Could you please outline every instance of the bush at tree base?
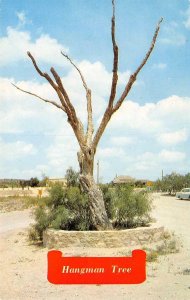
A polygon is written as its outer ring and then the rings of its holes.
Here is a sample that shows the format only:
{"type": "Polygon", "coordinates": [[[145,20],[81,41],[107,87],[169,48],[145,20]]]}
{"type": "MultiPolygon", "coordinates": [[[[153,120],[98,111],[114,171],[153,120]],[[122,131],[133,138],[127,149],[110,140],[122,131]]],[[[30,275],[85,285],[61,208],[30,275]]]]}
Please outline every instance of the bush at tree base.
{"type": "Polygon", "coordinates": [[[69,167],[66,171],[65,179],[67,180],[67,186],[70,187],[79,187],[79,172],[75,171],[72,167],[69,167]]]}
{"type": "MultiPolygon", "coordinates": [[[[83,231],[94,230],[92,225],[88,203],[88,198],[86,194],[82,193],[78,187],[63,188],[60,184],[56,184],[49,191],[50,195],[43,204],[40,205],[35,209],[34,214],[36,223],[30,228],[29,237],[32,240],[42,240],[43,231],[48,228],[67,230],[79,230],[83,231]]],[[[149,195],[145,192],[135,192],[132,187],[110,187],[106,185],[100,185],[103,192],[106,210],[109,218],[112,222],[114,227],[118,229],[135,227],[140,226],[145,226],[150,222],[151,202],[149,195]]]]}
{"type": "Polygon", "coordinates": [[[147,225],[151,220],[150,214],[152,206],[152,202],[149,194],[145,191],[135,192],[132,186],[118,186],[110,189],[107,185],[102,187],[106,209],[108,216],[112,221],[114,227],[121,228],[128,228],[147,225]]]}

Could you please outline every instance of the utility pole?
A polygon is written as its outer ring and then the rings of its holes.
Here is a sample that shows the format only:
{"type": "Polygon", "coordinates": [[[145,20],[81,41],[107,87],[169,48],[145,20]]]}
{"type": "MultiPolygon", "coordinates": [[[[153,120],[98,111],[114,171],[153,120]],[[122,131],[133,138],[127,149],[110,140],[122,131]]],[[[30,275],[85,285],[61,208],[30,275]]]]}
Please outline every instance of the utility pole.
{"type": "Polygon", "coordinates": [[[164,176],[163,174],[164,174],[162,169],[162,181],[164,176]]]}
{"type": "Polygon", "coordinates": [[[99,184],[99,159],[97,162],[97,184],[99,184]]]}

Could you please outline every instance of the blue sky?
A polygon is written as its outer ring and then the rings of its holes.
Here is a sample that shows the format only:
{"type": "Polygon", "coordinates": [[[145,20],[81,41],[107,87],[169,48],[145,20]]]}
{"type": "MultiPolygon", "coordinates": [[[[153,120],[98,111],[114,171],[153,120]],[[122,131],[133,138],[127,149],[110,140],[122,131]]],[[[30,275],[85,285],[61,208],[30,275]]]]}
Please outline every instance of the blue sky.
{"type": "MultiPolygon", "coordinates": [[[[85,125],[85,95],[78,75],[60,54],[60,50],[67,52],[79,66],[84,74],[93,94],[94,121],[96,129],[107,104],[111,79],[113,53],[110,35],[110,24],[112,12],[111,0],[64,0],[50,1],[0,0],[0,158],[0,178],[28,178],[45,174],[50,177],[64,176],[66,170],[70,165],[77,169],[76,151],[78,147],[72,132],[67,123],[64,114],[53,107],[18,91],[11,86],[11,82],[45,97],[57,100],[56,96],[47,83],[38,76],[26,54],[28,50],[32,52],[41,68],[47,71],[54,66],[62,78],[70,96],[85,125]]],[[[139,75],[136,83],[119,112],[114,115],[99,145],[96,157],[100,162],[100,176],[104,182],[111,181],[116,175],[130,175],[137,178],[158,179],[163,168],[165,174],[175,171],[181,173],[189,173],[190,96],[189,80],[190,60],[190,0],[116,0],[116,37],[120,52],[118,97],[124,87],[131,73],[137,68],[149,47],[156,25],[161,16],[164,19],[156,46],[148,62],[139,75]]]]}

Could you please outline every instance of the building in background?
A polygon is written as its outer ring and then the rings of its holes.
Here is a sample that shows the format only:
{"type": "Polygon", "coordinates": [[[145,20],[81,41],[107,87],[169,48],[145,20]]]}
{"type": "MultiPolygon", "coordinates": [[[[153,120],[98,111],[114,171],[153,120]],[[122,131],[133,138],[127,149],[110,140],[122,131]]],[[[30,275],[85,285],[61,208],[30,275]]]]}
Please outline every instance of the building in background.
{"type": "Polygon", "coordinates": [[[48,178],[46,185],[47,186],[49,187],[53,185],[58,183],[62,185],[64,187],[68,186],[67,185],[67,180],[64,178],[48,178]]]}
{"type": "Polygon", "coordinates": [[[113,181],[112,181],[114,185],[121,184],[125,184],[137,187],[147,187],[151,188],[153,184],[153,181],[152,181],[145,179],[137,179],[130,176],[126,176],[122,175],[123,176],[116,176],[113,181]]]}

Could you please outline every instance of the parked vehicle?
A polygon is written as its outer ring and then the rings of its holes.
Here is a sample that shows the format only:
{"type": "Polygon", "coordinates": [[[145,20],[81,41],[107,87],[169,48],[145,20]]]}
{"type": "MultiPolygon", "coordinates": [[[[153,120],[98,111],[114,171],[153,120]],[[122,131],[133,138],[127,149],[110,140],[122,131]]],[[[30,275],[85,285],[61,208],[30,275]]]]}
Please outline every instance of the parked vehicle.
{"type": "Polygon", "coordinates": [[[190,188],[185,188],[181,190],[181,191],[176,193],[176,197],[179,199],[189,199],[190,201],[190,188]]]}

